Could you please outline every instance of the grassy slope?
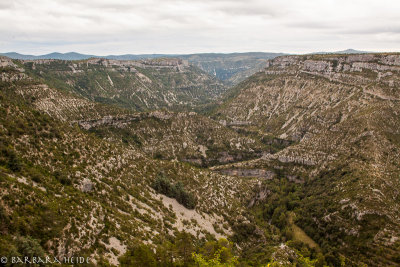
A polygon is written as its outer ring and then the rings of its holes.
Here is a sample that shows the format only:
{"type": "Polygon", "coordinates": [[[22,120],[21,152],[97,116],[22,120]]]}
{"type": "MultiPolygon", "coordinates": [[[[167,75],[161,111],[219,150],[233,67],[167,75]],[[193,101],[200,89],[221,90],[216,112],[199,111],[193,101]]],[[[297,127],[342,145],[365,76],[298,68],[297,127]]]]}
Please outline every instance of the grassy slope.
{"type": "Polygon", "coordinates": [[[314,248],[318,251],[320,251],[321,250],[318,244],[305,233],[300,227],[295,224],[293,218],[295,215],[292,213],[289,214],[288,223],[293,235],[293,240],[299,241],[303,243],[308,245],[310,248],[314,248]]]}

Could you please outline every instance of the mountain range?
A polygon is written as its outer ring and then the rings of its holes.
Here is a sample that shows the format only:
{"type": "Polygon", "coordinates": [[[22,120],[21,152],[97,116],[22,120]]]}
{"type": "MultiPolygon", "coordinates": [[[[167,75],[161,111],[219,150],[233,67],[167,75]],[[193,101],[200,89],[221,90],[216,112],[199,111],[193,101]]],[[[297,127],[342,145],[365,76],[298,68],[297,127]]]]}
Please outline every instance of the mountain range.
{"type": "MultiPolygon", "coordinates": [[[[14,59],[28,60],[39,59],[48,59],[71,60],[80,60],[92,58],[101,58],[123,60],[135,60],[157,58],[168,57],[189,58],[193,57],[206,58],[213,58],[217,57],[226,58],[240,56],[250,56],[262,58],[265,57],[269,57],[272,55],[282,55],[287,53],[256,52],[232,53],[209,53],[187,54],[134,54],[114,55],[110,55],[104,56],[83,54],[75,52],[62,53],[56,52],[51,53],[42,55],[32,55],[22,54],[15,52],[6,52],[4,53],[0,53],[1,56],[5,56],[14,59]]],[[[316,52],[311,54],[327,53],[338,54],[347,54],[368,53],[372,53],[353,49],[345,49],[347,50],[332,52],[316,52]]]]}

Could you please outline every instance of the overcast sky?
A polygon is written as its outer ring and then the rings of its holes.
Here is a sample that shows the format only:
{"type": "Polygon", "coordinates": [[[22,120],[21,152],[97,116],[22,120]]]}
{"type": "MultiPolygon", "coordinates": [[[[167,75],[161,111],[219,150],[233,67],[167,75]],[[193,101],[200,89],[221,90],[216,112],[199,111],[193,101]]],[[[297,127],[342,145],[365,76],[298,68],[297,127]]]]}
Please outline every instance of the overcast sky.
{"type": "Polygon", "coordinates": [[[223,0],[0,0],[0,53],[13,51],[38,55],[53,52],[75,52],[100,55],[116,54],[226,52],[263,51],[297,53],[343,50],[349,48],[371,51],[400,51],[400,0],[223,0]]]}

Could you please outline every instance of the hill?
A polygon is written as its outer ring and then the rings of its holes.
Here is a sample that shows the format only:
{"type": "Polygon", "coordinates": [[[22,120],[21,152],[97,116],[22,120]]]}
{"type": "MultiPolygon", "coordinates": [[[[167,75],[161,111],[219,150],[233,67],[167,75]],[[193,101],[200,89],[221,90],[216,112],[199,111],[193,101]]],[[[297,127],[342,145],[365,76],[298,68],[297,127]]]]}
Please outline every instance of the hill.
{"type": "Polygon", "coordinates": [[[391,265],[398,261],[399,241],[399,197],[398,186],[400,145],[398,141],[400,121],[398,116],[400,96],[398,88],[400,79],[400,54],[372,54],[338,55],[323,55],[285,56],[269,61],[268,67],[237,86],[231,93],[224,104],[217,107],[214,113],[215,118],[225,120],[229,123],[240,122],[243,131],[256,129],[262,133],[293,141],[294,144],[272,155],[245,163],[237,163],[220,169],[228,168],[231,172],[236,169],[267,169],[290,180],[302,183],[303,198],[299,199],[296,215],[298,224],[326,251],[335,251],[349,258],[349,265],[361,261],[371,265],[391,265]]]}
{"type": "Polygon", "coordinates": [[[50,60],[52,59],[24,61],[20,62],[28,74],[42,81],[50,86],[77,93],[87,99],[95,102],[128,108],[138,111],[150,110],[163,108],[178,109],[189,109],[215,99],[227,89],[221,82],[197,68],[180,59],[167,58],[136,61],[125,61],[93,58],[88,60],[74,61],[50,60]]]}

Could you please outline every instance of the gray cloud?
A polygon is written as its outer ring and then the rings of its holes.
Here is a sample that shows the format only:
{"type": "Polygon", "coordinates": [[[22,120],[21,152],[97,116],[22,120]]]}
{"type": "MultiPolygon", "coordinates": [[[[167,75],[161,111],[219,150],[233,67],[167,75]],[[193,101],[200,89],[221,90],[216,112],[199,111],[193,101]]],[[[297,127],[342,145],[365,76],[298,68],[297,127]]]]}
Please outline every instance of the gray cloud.
{"type": "Polygon", "coordinates": [[[396,22],[400,9],[400,2],[393,0],[382,0],[378,2],[373,0],[282,0],[278,1],[272,0],[124,0],[1,0],[0,5],[0,52],[13,51],[36,54],[58,51],[62,52],[75,51],[94,54],[151,53],[170,53],[260,51],[307,52],[326,50],[330,51],[349,48],[380,51],[389,50],[399,50],[400,44],[395,41],[399,39],[400,25],[396,22]]]}

